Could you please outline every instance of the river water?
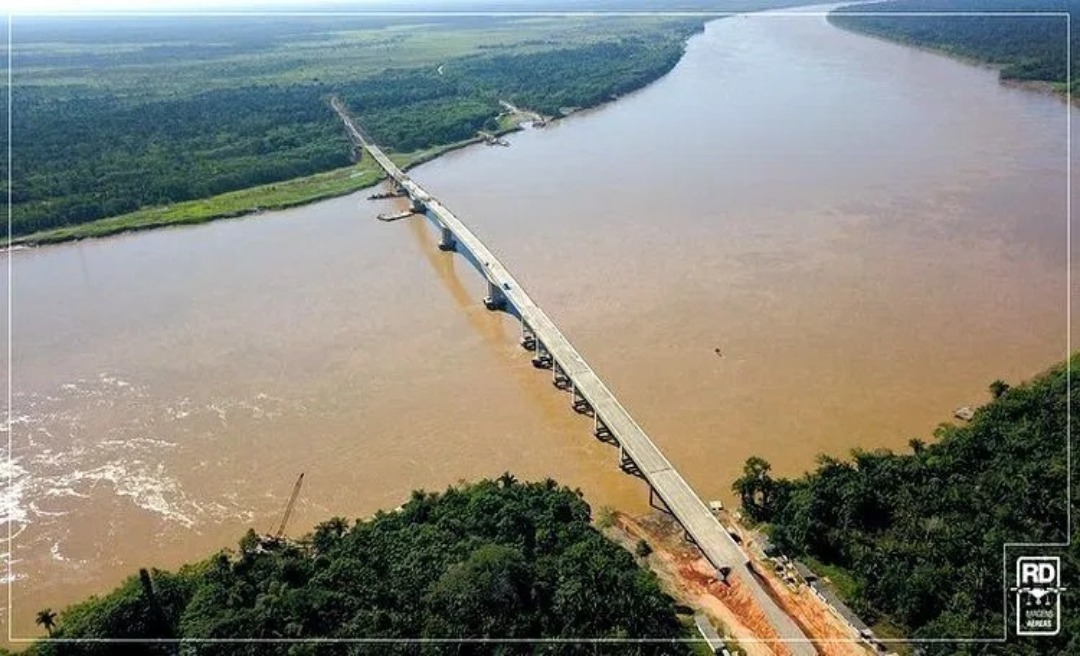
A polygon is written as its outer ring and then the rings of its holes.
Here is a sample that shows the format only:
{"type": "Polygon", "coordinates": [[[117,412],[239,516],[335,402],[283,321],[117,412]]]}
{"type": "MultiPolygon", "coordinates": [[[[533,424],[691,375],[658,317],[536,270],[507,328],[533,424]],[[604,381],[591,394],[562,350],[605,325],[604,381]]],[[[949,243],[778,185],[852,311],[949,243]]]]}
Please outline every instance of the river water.
{"type": "MultiPolygon", "coordinates": [[[[854,447],[903,449],[911,437],[926,437],[959,406],[981,402],[995,377],[1016,382],[1066,356],[1066,106],[1055,98],[999,85],[995,72],[834,29],[818,15],[733,18],[710,23],[668,77],[605,107],[511,137],[512,148],[472,147],[422,166],[412,174],[486,239],[704,498],[732,500],[730,486],[748,455],[763,455],[783,476],[801,473],[823,452],[841,456],[854,447]]],[[[522,478],[553,478],[584,491],[589,502],[635,512],[647,508],[644,484],[617,471],[615,450],[590,438],[590,426],[516,345],[517,323],[483,309],[480,279],[463,259],[438,252],[433,230],[418,218],[386,224],[372,219],[393,203],[366,201],[364,193],[259,217],[17,252],[12,265],[13,319],[13,459],[5,492],[12,514],[15,636],[37,635],[33,613],[109,589],[141,566],[173,567],[234,543],[247,528],[272,528],[300,471],[306,480],[288,532],[297,536],[328,516],[360,517],[401,504],[415,488],[433,489],[510,470],[522,478]]]]}

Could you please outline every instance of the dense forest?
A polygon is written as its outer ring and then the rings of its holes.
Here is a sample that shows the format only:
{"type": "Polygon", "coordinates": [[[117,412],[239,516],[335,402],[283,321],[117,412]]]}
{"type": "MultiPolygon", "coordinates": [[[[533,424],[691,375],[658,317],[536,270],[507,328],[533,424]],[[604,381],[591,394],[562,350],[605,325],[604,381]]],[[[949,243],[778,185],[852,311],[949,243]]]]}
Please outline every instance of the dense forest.
{"type": "Polygon", "coordinates": [[[343,98],[376,140],[400,151],[410,151],[470,138],[480,129],[496,130],[496,115],[501,111],[500,98],[548,115],[558,116],[564,109],[590,107],[636,89],[663,75],[675,65],[682,53],[682,44],[691,31],[686,28],[672,30],[655,39],[638,38],[603,42],[579,47],[524,54],[495,54],[470,57],[443,66],[443,73],[428,70],[391,72],[378,78],[338,88],[343,98]]]}
{"type": "Polygon", "coordinates": [[[999,66],[1002,79],[1041,81],[1063,84],[1067,81],[1067,65],[1070,48],[1074,60],[1079,52],[1080,36],[1074,33],[1067,49],[1068,25],[1065,16],[1006,15],[952,15],[932,16],[918,15],[888,16],[898,12],[1074,12],[1080,9],[1080,0],[891,0],[887,2],[845,6],[830,13],[828,21],[839,27],[880,36],[905,43],[934,49],[999,66]],[[880,12],[885,15],[851,15],[855,13],[880,12]]]}
{"type": "MultiPolygon", "coordinates": [[[[817,469],[797,480],[772,479],[767,461],[752,457],[734,487],[748,516],[768,524],[773,538],[782,551],[846,571],[852,580],[845,592],[856,611],[871,622],[884,618],[901,627],[911,639],[993,638],[1004,635],[1003,590],[1014,585],[1012,564],[1017,556],[1061,555],[1064,580],[1064,627],[1060,636],[989,644],[922,644],[919,648],[927,654],[1003,654],[1029,656],[1080,654],[1080,617],[1075,579],[1080,567],[1080,540],[1065,548],[1011,548],[1003,561],[1004,544],[1017,542],[1064,543],[1067,539],[1067,506],[1070,502],[1066,461],[1069,390],[1065,363],[1025,384],[1011,387],[999,380],[990,386],[995,399],[977,411],[969,424],[941,426],[930,443],[912,439],[910,453],[855,451],[847,461],[821,456],[817,469]]],[[[1071,390],[1072,407],[1080,407],[1080,391],[1071,390]]],[[[1080,353],[1069,364],[1074,372],[1080,363],[1080,353]]]]}
{"type": "Polygon", "coordinates": [[[13,178],[13,231],[17,235],[133,211],[145,205],[164,205],[348,165],[350,149],[321,99],[323,91],[316,84],[282,88],[246,88],[210,91],[188,98],[169,100],[154,99],[136,104],[114,98],[74,98],[60,103],[33,89],[14,89],[12,116],[13,178]]]}
{"type": "MultiPolygon", "coordinates": [[[[45,612],[49,632],[56,638],[377,638],[415,641],[378,645],[378,653],[405,654],[688,654],[671,599],[660,591],[655,575],[637,565],[632,554],[603,537],[590,523],[590,509],[579,494],[553,482],[521,483],[506,473],[498,479],[449,489],[440,494],[416,492],[401,509],[351,524],[338,517],[325,522],[300,541],[267,548],[252,531],[242,539],[237,552],[226,552],[174,572],[145,570],[105,596],[74,605],[59,614],[45,612]],[[649,641],[609,643],[526,642],[538,638],[641,638],[649,641]],[[447,640],[473,638],[523,640],[507,643],[415,642],[435,638],[447,640]]],[[[350,654],[373,648],[349,643],[263,644],[199,644],[198,654],[350,654]]],[[[38,643],[27,653],[35,655],[115,653],[117,645],[38,643]]],[[[123,653],[176,654],[175,644],[126,645],[123,653]]]]}
{"type": "MultiPolygon", "coordinates": [[[[94,40],[72,27],[32,21],[16,30],[16,38],[32,41],[14,53],[15,81],[12,91],[12,172],[13,234],[17,236],[123,214],[148,206],[162,206],[347,166],[355,154],[327,100],[334,93],[342,97],[375,138],[392,150],[408,152],[473,138],[478,129],[496,130],[501,98],[553,115],[568,107],[588,107],[643,86],[671,69],[680,57],[686,38],[701,26],[701,20],[651,20],[609,30],[603,21],[566,22],[562,35],[555,20],[517,28],[510,20],[488,18],[428,26],[424,35],[408,30],[410,20],[390,26],[370,18],[362,31],[337,31],[323,18],[304,30],[282,19],[235,23],[231,37],[219,25],[198,23],[215,39],[195,47],[137,41],[136,19],[101,24],[94,40]],[[48,39],[70,39],[54,49],[48,39]]],[[[145,19],[149,35],[168,28],[165,19],[145,19]]]]}

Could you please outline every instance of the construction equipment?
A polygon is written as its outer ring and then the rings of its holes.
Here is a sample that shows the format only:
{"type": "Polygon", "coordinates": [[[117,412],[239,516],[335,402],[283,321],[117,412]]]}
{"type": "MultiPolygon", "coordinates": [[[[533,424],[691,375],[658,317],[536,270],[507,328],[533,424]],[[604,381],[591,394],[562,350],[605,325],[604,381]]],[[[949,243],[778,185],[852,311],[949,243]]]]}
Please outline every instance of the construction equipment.
{"type": "Polygon", "coordinates": [[[304,473],[301,473],[298,478],[295,484],[277,530],[270,536],[272,540],[276,542],[282,539],[287,523],[291,515],[302,485],[304,473]]]}

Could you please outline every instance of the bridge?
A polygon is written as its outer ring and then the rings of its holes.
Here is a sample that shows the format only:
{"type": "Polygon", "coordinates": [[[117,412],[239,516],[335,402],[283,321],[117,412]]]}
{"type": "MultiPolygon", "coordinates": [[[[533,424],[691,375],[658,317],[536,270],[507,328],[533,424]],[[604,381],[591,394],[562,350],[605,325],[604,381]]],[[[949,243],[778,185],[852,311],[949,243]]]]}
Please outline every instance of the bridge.
{"type": "Polygon", "coordinates": [[[476,235],[447,208],[395,165],[353,120],[336,97],[332,103],[354,141],[370,154],[398,188],[408,196],[415,212],[425,214],[441,231],[440,250],[461,252],[471,258],[487,282],[486,308],[493,310],[503,310],[519,318],[521,325],[521,346],[535,353],[533,364],[539,368],[551,370],[553,385],[571,394],[571,406],[576,412],[592,416],[594,436],[618,446],[620,468],[644,479],[650,487],[650,502],[658,497],[664,507],[683,527],[686,537],[694,543],[725,580],[735,577],[751,592],[757,605],[787,648],[794,656],[812,656],[817,652],[793,620],[784,613],[764,589],[748,558],[728,532],[547,315],[526,292],[510,272],[476,235]]]}

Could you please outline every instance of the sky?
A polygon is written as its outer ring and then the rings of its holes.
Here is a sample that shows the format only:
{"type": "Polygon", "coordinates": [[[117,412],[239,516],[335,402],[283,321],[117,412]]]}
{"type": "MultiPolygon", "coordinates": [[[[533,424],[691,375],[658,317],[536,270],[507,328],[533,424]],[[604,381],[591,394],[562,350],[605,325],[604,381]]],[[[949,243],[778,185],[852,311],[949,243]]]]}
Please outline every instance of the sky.
{"type": "Polygon", "coordinates": [[[336,8],[347,10],[375,6],[381,9],[392,9],[397,0],[307,0],[223,0],[0,0],[0,5],[6,13],[26,14],[35,13],[118,11],[188,11],[209,10],[222,11],[264,9],[302,9],[309,7],[323,10],[336,8]]]}
{"type": "MultiPolygon", "coordinates": [[[[4,7],[6,12],[19,13],[59,12],[78,11],[186,10],[209,9],[225,10],[250,8],[253,4],[252,0],[75,0],[0,0],[0,6],[4,7]]],[[[297,5],[296,0],[263,0],[258,4],[274,6],[297,5]]]]}

